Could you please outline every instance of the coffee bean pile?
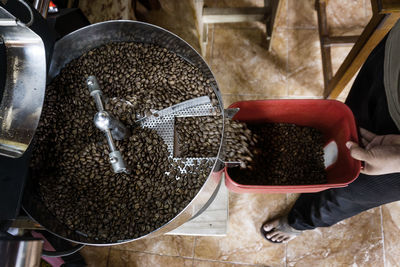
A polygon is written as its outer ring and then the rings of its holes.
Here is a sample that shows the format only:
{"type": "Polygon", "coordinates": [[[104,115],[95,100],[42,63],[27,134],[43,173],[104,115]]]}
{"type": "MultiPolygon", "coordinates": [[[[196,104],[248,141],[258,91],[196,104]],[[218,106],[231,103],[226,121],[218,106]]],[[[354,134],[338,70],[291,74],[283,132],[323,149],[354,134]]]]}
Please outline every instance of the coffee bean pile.
{"type": "Polygon", "coordinates": [[[140,237],[155,230],[175,217],[194,197],[208,178],[213,162],[198,162],[184,170],[177,166],[183,166],[185,162],[174,162],[168,155],[167,147],[162,139],[154,130],[138,127],[134,123],[138,117],[145,115],[152,109],[158,110],[191,98],[206,95],[215,103],[216,98],[208,82],[196,68],[188,64],[178,56],[162,48],[150,45],[131,43],[113,43],[91,50],[68,64],[46,89],[46,95],[40,122],[35,139],[35,147],[31,163],[31,174],[38,187],[40,195],[45,205],[60,222],[91,240],[102,242],[112,242],[140,237]],[[106,100],[105,108],[127,126],[132,134],[129,138],[116,142],[116,146],[121,152],[131,173],[113,174],[108,158],[108,148],[104,134],[94,126],[93,117],[97,110],[85,82],[88,75],[96,75],[106,100]]]}
{"type": "Polygon", "coordinates": [[[248,127],[257,140],[251,150],[253,154],[253,159],[250,165],[245,168],[233,168],[229,169],[229,174],[233,180],[241,184],[252,185],[292,185],[315,184],[323,184],[327,182],[326,172],[324,167],[323,136],[319,131],[313,128],[297,126],[292,124],[286,124],[279,123],[275,124],[264,124],[260,125],[254,124],[249,124],[248,127]]]}
{"type": "Polygon", "coordinates": [[[258,135],[254,133],[248,128],[246,123],[228,119],[225,119],[224,130],[225,137],[223,149],[224,149],[225,161],[228,162],[240,162],[241,168],[245,168],[250,165],[253,160],[254,155],[252,149],[258,141],[259,139],[258,135]]]}
{"type": "MultiPolygon", "coordinates": [[[[214,157],[217,155],[220,144],[221,126],[220,121],[220,117],[216,116],[207,116],[203,117],[178,117],[175,121],[175,129],[178,137],[177,140],[178,145],[175,154],[180,157],[214,157]]],[[[252,161],[253,154],[250,150],[257,140],[257,135],[253,134],[247,127],[246,123],[239,122],[229,119],[225,119],[224,138],[224,142],[222,148],[221,155],[225,157],[225,162],[240,162],[241,167],[244,168],[252,161]]]]}
{"type": "Polygon", "coordinates": [[[178,145],[175,154],[179,157],[185,158],[192,157],[198,158],[199,157],[216,157],[221,143],[222,126],[220,122],[222,120],[220,116],[199,116],[197,117],[177,117],[175,120],[175,130],[177,134],[177,141],[178,145]]]}
{"type": "Polygon", "coordinates": [[[94,49],[86,53],[79,58],[74,60],[65,68],[61,72],[61,78],[68,82],[68,87],[73,90],[72,94],[81,96],[89,94],[84,81],[90,75],[95,75],[105,96],[115,100],[127,100],[136,115],[144,116],[149,114],[150,109],[160,110],[193,98],[208,95],[213,105],[217,106],[218,102],[208,79],[203,76],[199,69],[188,63],[176,54],[171,52],[164,48],[149,44],[131,43],[123,42],[119,43],[111,43],[94,49]]]}

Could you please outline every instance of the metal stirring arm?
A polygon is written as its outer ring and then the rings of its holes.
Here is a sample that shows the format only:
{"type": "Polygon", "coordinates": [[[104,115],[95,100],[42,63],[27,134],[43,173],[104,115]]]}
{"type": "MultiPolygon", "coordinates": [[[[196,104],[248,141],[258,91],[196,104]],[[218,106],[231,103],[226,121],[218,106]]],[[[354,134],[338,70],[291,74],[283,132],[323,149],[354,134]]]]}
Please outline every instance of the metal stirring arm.
{"type": "Polygon", "coordinates": [[[129,135],[129,131],[121,122],[106,111],[104,109],[103,103],[101,98],[102,92],[95,76],[89,76],[86,82],[90,92],[90,94],[94,99],[98,111],[94,117],[94,123],[98,129],[105,133],[105,134],[110,151],[109,156],[109,160],[115,173],[120,173],[122,172],[129,173],[129,172],[122,157],[121,152],[117,150],[113,138],[116,140],[121,140],[129,135]]]}

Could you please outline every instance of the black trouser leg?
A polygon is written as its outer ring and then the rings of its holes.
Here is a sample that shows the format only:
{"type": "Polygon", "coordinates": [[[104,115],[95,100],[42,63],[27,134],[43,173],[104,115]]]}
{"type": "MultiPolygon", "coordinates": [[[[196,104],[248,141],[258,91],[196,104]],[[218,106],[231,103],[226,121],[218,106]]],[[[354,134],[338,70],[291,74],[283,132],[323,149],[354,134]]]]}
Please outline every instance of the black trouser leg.
{"type": "MultiPolygon", "coordinates": [[[[400,200],[400,173],[377,176],[370,176],[361,174],[354,182],[347,187],[326,190],[318,193],[306,194],[302,194],[297,201],[288,215],[288,219],[289,225],[298,230],[305,230],[330,226],[340,221],[353,216],[366,210],[394,201],[400,200]]],[[[383,72],[384,52],[386,37],[373,51],[361,69],[355,81],[347,99],[346,103],[352,110],[359,126],[378,134],[398,134],[399,132],[389,114],[383,80],[383,72]]]]}
{"type": "Polygon", "coordinates": [[[325,227],[333,225],[342,220],[349,218],[371,208],[395,201],[400,200],[400,173],[388,174],[390,175],[370,176],[361,174],[356,180],[347,187],[327,190],[318,193],[302,194],[293,207],[288,216],[289,225],[298,230],[306,230],[313,229],[317,227],[325,227]]]}

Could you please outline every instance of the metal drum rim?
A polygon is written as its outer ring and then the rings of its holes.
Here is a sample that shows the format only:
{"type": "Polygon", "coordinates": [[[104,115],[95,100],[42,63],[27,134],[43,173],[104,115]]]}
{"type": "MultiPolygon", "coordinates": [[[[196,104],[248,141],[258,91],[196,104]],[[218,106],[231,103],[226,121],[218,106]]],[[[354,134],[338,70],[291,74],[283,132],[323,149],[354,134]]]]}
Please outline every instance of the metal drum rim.
{"type": "MultiPolygon", "coordinates": [[[[23,207],[24,211],[35,221],[44,226],[46,230],[59,237],[71,242],[97,246],[105,246],[122,244],[150,237],[154,237],[165,233],[171,231],[190,219],[198,213],[203,207],[207,205],[214,192],[220,183],[224,165],[223,161],[220,158],[222,152],[222,148],[224,135],[224,120],[225,116],[223,110],[223,106],[222,97],[215,77],[206,61],[203,58],[193,47],[184,40],[175,34],[158,26],[143,22],[127,20],[111,20],[90,25],[70,33],[57,41],[54,47],[54,54],[60,45],[60,44],[82,32],[88,31],[93,28],[113,24],[123,24],[127,23],[131,24],[142,25],[161,31],[171,35],[185,45],[201,59],[201,63],[205,66],[210,73],[214,83],[215,83],[214,92],[217,96],[221,112],[222,122],[222,126],[221,139],[218,151],[218,154],[208,177],[202,187],[185,208],[181,211],[172,219],[160,227],[145,235],[131,239],[123,240],[113,243],[95,243],[91,241],[89,242],[79,240],[75,240],[69,237],[60,234],[47,228],[48,223],[45,225],[35,219],[35,216],[30,212],[29,205],[30,201],[29,197],[24,194],[23,207]],[[195,207],[201,199],[200,198],[201,194],[205,194],[208,193],[209,197],[208,201],[203,201],[201,206],[195,207]],[[178,221],[178,219],[182,219],[183,221],[178,221]],[[192,209],[192,211],[187,210],[192,209]]],[[[53,59],[50,65],[48,79],[50,81],[59,74],[54,74],[53,59]]],[[[60,67],[61,70],[67,63],[60,67]]],[[[94,48],[94,47],[87,49],[89,50],[94,48]]],[[[60,221],[58,224],[62,224],[60,221]]],[[[41,204],[45,207],[43,203],[41,204]]]]}

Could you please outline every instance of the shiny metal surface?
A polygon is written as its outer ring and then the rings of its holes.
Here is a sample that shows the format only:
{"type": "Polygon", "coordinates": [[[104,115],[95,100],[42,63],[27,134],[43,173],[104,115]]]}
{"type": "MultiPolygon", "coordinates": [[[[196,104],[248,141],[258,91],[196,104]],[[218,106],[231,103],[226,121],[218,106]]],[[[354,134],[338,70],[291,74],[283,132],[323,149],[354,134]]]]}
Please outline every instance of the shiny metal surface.
{"type": "MultiPolygon", "coordinates": [[[[94,117],[94,123],[98,129],[104,132],[111,131],[112,137],[116,140],[122,140],[130,135],[129,131],[122,122],[121,122],[116,118],[103,109],[104,107],[102,99],[102,92],[96,77],[90,75],[87,79],[87,84],[90,94],[93,98],[95,102],[98,112],[94,117]]],[[[111,151],[115,150],[114,144],[110,146],[111,151]],[[112,150],[111,146],[114,147],[112,150]]],[[[109,144],[113,141],[107,140],[109,144]]]]}
{"type": "Polygon", "coordinates": [[[6,80],[3,96],[0,105],[0,154],[6,156],[15,158],[19,157],[24,153],[31,141],[38,124],[42,108],[45,93],[46,71],[46,62],[44,45],[40,37],[28,28],[19,23],[12,15],[0,7],[0,41],[5,45],[7,65],[6,80]]]}
{"type": "Polygon", "coordinates": [[[40,265],[40,260],[42,251],[43,241],[38,239],[31,239],[25,240],[22,238],[18,238],[12,239],[0,240],[0,266],[5,267],[36,267],[40,265]]]}
{"type": "Polygon", "coordinates": [[[110,131],[112,138],[116,140],[122,140],[129,137],[130,136],[129,131],[122,122],[121,122],[115,117],[103,109],[102,111],[97,112],[94,117],[94,123],[96,127],[100,130],[104,132],[106,131],[110,131]]]}
{"type": "Polygon", "coordinates": [[[44,17],[42,18],[47,18],[48,11],[50,3],[50,0],[34,0],[33,5],[36,10],[44,17]]]}
{"type": "MultiPolygon", "coordinates": [[[[152,114],[148,116],[142,117],[140,119],[136,120],[136,123],[140,123],[145,121],[146,120],[157,120],[157,118],[170,115],[176,114],[180,111],[189,109],[190,108],[196,108],[197,106],[204,105],[211,105],[211,101],[209,97],[207,96],[201,96],[203,97],[199,97],[184,101],[164,109],[152,112],[151,109],[152,114]]],[[[185,117],[184,116],[188,117],[191,115],[181,115],[181,117],[185,117]]]]}
{"type": "MultiPolygon", "coordinates": [[[[49,81],[53,79],[67,63],[94,48],[112,42],[132,42],[151,43],[164,47],[180,56],[189,63],[200,69],[205,77],[210,80],[210,83],[219,101],[219,110],[223,110],[222,98],[215,79],[210,69],[203,59],[192,47],[179,37],[159,27],[145,23],[134,21],[109,21],[88,26],[78,30],[64,37],[55,44],[53,56],[48,77],[49,81]]],[[[158,229],[144,236],[135,239],[125,240],[121,240],[117,243],[102,243],[99,241],[88,238],[79,233],[70,230],[63,224],[58,221],[47,209],[42,202],[33,181],[29,180],[24,193],[23,208],[31,217],[53,233],[68,240],[78,243],[97,245],[111,245],[124,243],[139,239],[161,235],[176,228],[192,218],[196,214],[207,204],[220,182],[224,163],[217,158],[208,178],[201,189],[184,210],[183,210],[173,219],[158,229]]],[[[223,139],[223,123],[224,113],[221,111],[222,123],[221,141],[223,139]]],[[[221,142],[218,157],[221,152],[221,142]]]]}
{"type": "Polygon", "coordinates": [[[103,95],[96,77],[94,76],[89,76],[86,81],[86,83],[90,93],[94,100],[98,111],[94,116],[93,123],[94,121],[95,126],[105,134],[110,151],[109,156],[109,161],[112,167],[114,173],[123,173],[121,172],[129,173],[129,171],[122,156],[120,151],[116,147],[114,140],[121,140],[128,137],[129,133],[128,129],[116,118],[104,110],[103,102],[101,96],[103,95]]]}

